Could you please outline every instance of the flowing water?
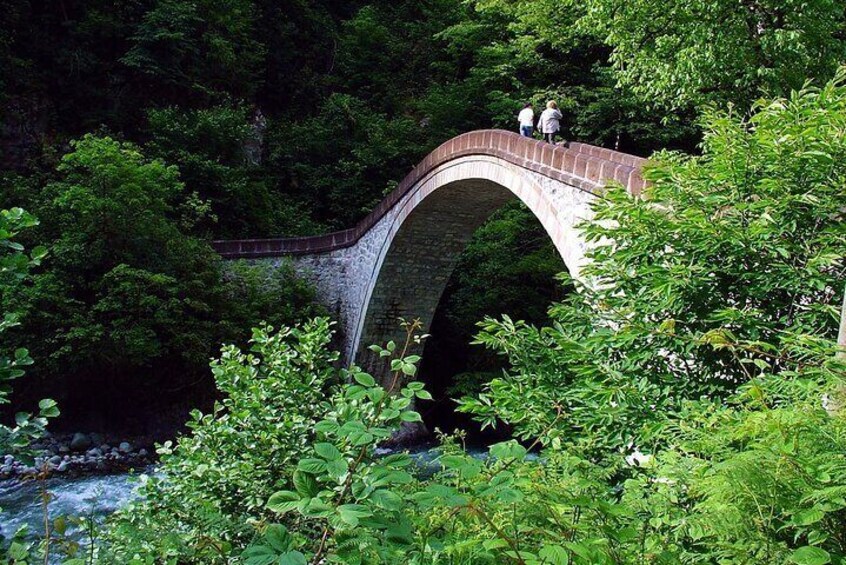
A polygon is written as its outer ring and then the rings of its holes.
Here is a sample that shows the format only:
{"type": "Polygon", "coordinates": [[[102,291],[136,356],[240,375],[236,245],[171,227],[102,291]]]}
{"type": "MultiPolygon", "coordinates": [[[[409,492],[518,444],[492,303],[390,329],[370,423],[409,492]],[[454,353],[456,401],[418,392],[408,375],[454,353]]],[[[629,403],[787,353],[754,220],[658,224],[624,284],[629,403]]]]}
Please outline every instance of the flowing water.
{"type": "MultiPolygon", "coordinates": [[[[9,539],[19,528],[28,527],[26,538],[32,540],[42,539],[44,532],[44,511],[42,493],[45,489],[50,495],[48,510],[51,521],[59,516],[76,516],[94,520],[100,524],[111,514],[136,496],[134,492],[138,474],[122,474],[51,478],[44,481],[25,481],[9,480],[0,482],[0,534],[9,539]]],[[[421,444],[400,450],[386,449],[377,449],[377,455],[387,455],[401,451],[408,451],[416,463],[418,476],[425,479],[441,468],[435,460],[440,454],[433,444],[421,444]]],[[[85,532],[77,528],[68,533],[71,539],[85,543],[85,532]]],[[[487,452],[486,447],[468,448],[468,452],[475,457],[484,457],[487,452]]],[[[155,472],[155,467],[146,470],[147,474],[155,472]]]]}
{"type": "MultiPolygon", "coordinates": [[[[43,481],[33,480],[24,481],[10,480],[0,482],[0,534],[7,538],[23,527],[27,528],[25,538],[31,540],[42,539],[44,534],[44,509],[42,493],[46,491],[49,495],[48,511],[51,522],[60,516],[75,516],[93,520],[101,524],[105,518],[133,498],[137,475],[126,473],[122,474],[52,478],[43,481]]],[[[77,527],[68,527],[68,538],[84,543],[85,532],[77,527]]]]}

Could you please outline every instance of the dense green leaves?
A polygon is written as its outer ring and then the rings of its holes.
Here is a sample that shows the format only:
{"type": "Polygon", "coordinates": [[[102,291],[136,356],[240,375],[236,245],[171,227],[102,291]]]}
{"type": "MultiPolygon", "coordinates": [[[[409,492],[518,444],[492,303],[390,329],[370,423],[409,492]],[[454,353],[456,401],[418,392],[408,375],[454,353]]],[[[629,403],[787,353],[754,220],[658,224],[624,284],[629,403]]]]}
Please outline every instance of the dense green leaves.
{"type": "MultiPolygon", "coordinates": [[[[211,365],[216,384],[224,396],[208,415],[195,411],[188,426],[192,433],[180,438],[177,445],[167,442],[159,448],[163,478],[149,476],[141,486],[146,499],[130,505],[118,515],[113,526],[106,562],[125,563],[136,552],[152,554],[168,553],[195,563],[220,563],[240,552],[255,535],[249,522],[266,517],[265,505],[277,512],[293,511],[301,495],[315,494],[316,484],[311,478],[293,470],[298,458],[310,451],[315,425],[324,412],[321,402],[327,389],[336,378],[332,364],[337,357],[326,349],[330,338],[330,323],[325,319],[317,319],[298,328],[255,329],[250,352],[228,345],[211,365]],[[212,545],[195,544],[200,537],[215,541],[212,545]],[[295,490],[274,493],[283,484],[295,490]]],[[[290,552],[292,545],[275,543],[269,538],[275,530],[268,530],[261,545],[290,552]]],[[[251,559],[267,554],[255,549],[250,554],[251,559]]]]}
{"type": "Polygon", "coordinates": [[[45,387],[60,398],[77,397],[75,391],[87,393],[70,384],[72,380],[87,379],[90,387],[122,378],[130,391],[145,390],[145,386],[132,386],[132,379],[146,379],[155,374],[171,388],[198,378],[216,344],[225,339],[245,339],[249,328],[264,319],[274,323],[295,321],[312,306],[313,290],[296,278],[291,268],[283,265],[279,270],[235,264],[226,269],[207,243],[185,232],[205,215],[202,201],[187,199],[178,167],[145,157],[139,147],[107,137],[87,136],[77,141],[58,167],[59,177],[34,197],[39,214],[51,218],[38,234],[53,248],[52,260],[30,282],[2,295],[3,307],[21,312],[20,325],[8,336],[33,344],[32,351],[40,361],[37,375],[45,378],[45,387]]]}
{"type": "MultiPolygon", "coordinates": [[[[229,347],[211,367],[222,398],[209,413],[193,412],[188,436],[161,446],[164,476],[143,478],[144,498],[118,514],[98,558],[116,563],[483,563],[840,563],[846,553],[846,427],[842,416],[844,363],[833,342],[843,285],[846,88],[841,81],[792,93],[808,79],[828,79],[844,57],[843,6],[836,1],[668,1],[442,0],[352,3],[249,0],[109,2],[66,1],[57,9],[14,0],[0,14],[0,65],[3,165],[19,171],[1,178],[3,206],[24,204],[43,220],[40,227],[18,209],[0,217],[0,302],[3,306],[0,386],[21,375],[31,348],[40,362],[34,372],[62,384],[142,382],[157,395],[161,384],[194,379],[214,344],[268,318],[278,326],[307,310],[312,294],[286,265],[275,271],[241,263],[223,269],[201,237],[277,236],[346,227],[365,215],[428,150],[460,131],[492,125],[511,129],[521,103],[559,99],[567,136],[643,154],[660,147],[692,147],[704,131],[700,157],[660,151],[646,174],[652,186],[638,199],[611,186],[583,229],[592,246],[585,285],[551,310],[551,325],[535,327],[543,312],[557,256],[521,208],[506,209],[472,242],[459,270],[470,274],[448,290],[448,319],[459,334],[475,316],[521,307],[517,317],[486,320],[477,340],[508,363],[508,370],[460,406],[486,426],[507,424],[519,439],[493,445],[481,459],[463,449],[458,438],[443,437],[433,477],[424,476],[407,453],[382,456],[379,446],[402,426],[421,421],[413,403],[433,397],[416,378],[420,360],[395,342],[372,348],[393,372],[390,384],[354,368],[336,368],[326,320],[254,334],[251,354],[229,347]],[[50,244],[52,260],[28,279],[24,273],[43,251],[24,252],[29,238],[50,244]],[[730,100],[736,108],[704,111],[700,129],[685,111],[730,100]],[[743,111],[763,91],[782,97],[743,111]]],[[[43,401],[40,418],[16,420],[22,427],[57,414],[55,402],[43,401]]],[[[27,547],[13,542],[10,557],[28,560],[27,547]]],[[[467,393],[491,375],[463,379],[467,393]]]]}
{"type": "Polygon", "coordinates": [[[658,3],[647,0],[632,0],[622,3],[612,0],[591,0],[586,2],[585,15],[580,24],[585,30],[596,34],[614,49],[611,59],[617,67],[620,82],[637,93],[644,102],[672,108],[692,104],[732,101],[745,108],[763,92],[772,96],[787,95],[791,89],[798,89],[810,78],[829,79],[846,54],[846,37],[842,34],[846,16],[841,3],[834,0],[794,1],[790,0],[737,1],[727,0],[674,0],[658,3]]]}
{"type": "MultiPolygon", "coordinates": [[[[19,313],[5,309],[5,299],[30,275],[30,268],[40,265],[47,253],[46,248],[38,247],[29,252],[16,239],[20,232],[37,225],[38,221],[31,215],[19,208],[0,210],[0,305],[4,306],[0,313],[0,335],[19,324],[19,313]]],[[[29,446],[30,442],[42,434],[49,419],[60,415],[56,402],[45,398],[38,403],[39,411],[37,417],[25,412],[19,412],[15,414],[13,426],[0,424],[0,453],[17,455],[25,459],[30,459],[29,446]]],[[[8,348],[0,348],[0,405],[10,403],[9,397],[12,391],[12,382],[25,374],[24,367],[32,365],[33,361],[27,349],[9,343],[8,348]]],[[[13,551],[10,556],[15,558],[13,551]]]]}
{"type": "Polygon", "coordinates": [[[646,174],[653,183],[645,198],[633,199],[621,189],[611,190],[595,207],[596,219],[583,227],[587,238],[595,243],[590,255],[594,262],[584,270],[592,285],[552,310],[555,326],[539,330],[506,320],[486,324],[479,340],[508,354],[519,378],[494,380],[488,392],[464,405],[492,424],[496,416],[515,423],[519,432],[532,438],[558,417],[592,448],[624,447],[666,409],[675,411],[681,398],[718,398],[756,377],[796,369],[784,363],[780,351],[835,337],[843,284],[842,263],[846,230],[842,217],[844,141],[841,135],[846,87],[836,82],[773,102],[762,102],[749,122],[719,112],[708,115],[702,158],[659,153],[646,174]],[[583,432],[603,428],[603,438],[583,436],[583,432]]]}

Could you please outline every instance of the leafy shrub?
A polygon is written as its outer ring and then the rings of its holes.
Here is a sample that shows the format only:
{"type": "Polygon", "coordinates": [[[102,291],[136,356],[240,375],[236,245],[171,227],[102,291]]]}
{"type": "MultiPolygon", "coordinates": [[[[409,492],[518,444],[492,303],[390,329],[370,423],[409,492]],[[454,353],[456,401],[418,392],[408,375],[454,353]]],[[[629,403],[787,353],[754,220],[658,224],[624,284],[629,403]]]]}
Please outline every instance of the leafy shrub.
{"type": "Polygon", "coordinates": [[[185,232],[204,212],[204,206],[187,195],[178,169],[159,160],[146,158],[137,146],[90,134],[75,142],[58,167],[59,178],[41,190],[39,215],[51,218],[38,235],[51,246],[53,259],[27,283],[1,296],[5,308],[20,312],[20,325],[0,339],[32,344],[32,352],[40,361],[35,375],[43,378],[43,387],[60,399],[74,398],[65,413],[83,412],[122,402],[137,410],[152,393],[161,404],[158,386],[165,381],[169,390],[197,381],[218,343],[225,341],[245,342],[251,328],[264,319],[275,324],[291,323],[320,313],[312,307],[313,290],[288,267],[272,269],[234,265],[229,270],[207,242],[185,232]],[[102,398],[111,392],[124,391],[120,398],[102,398]]]}
{"type": "Polygon", "coordinates": [[[706,135],[700,158],[667,153],[657,154],[645,173],[652,184],[643,198],[632,198],[619,186],[594,204],[595,219],[584,225],[584,235],[594,243],[585,275],[593,283],[552,309],[553,326],[541,330],[505,320],[485,322],[479,341],[507,355],[514,369],[514,378],[496,380],[479,400],[469,399],[464,408],[492,424],[496,417],[515,423],[519,433],[532,438],[555,417],[557,404],[568,409],[567,425],[560,432],[598,452],[624,448],[687,399],[726,397],[764,370],[779,374],[791,368],[775,355],[789,335],[835,339],[844,283],[843,258],[846,254],[846,226],[842,211],[846,148],[842,130],[846,112],[846,75],[820,88],[808,88],[785,99],[760,102],[749,120],[714,111],[704,117],[706,135]]]}
{"type": "Polygon", "coordinates": [[[247,327],[251,327],[263,322],[274,327],[280,327],[307,320],[309,318],[325,314],[324,309],[316,303],[316,290],[309,282],[299,277],[290,260],[281,260],[268,263],[239,260],[226,262],[223,275],[223,284],[228,300],[226,315],[227,335],[235,337],[247,327]]]}
{"type": "MultiPolygon", "coordinates": [[[[0,210],[0,305],[5,296],[28,277],[30,268],[39,265],[47,253],[45,247],[37,247],[27,254],[24,246],[13,240],[21,231],[35,226],[39,223],[33,216],[18,207],[8,210],[0,210]]],[[[15,415],[15,426],[0,425],[0,454],[15,454],[25,459],[29,459],[31,455],[28,449],[30,442],[42,434],[49,418],[57,416],[59,412],[55,402],[49,399],[39,401],[39,414],[34,419],[30,413],[20,412],[15,415]]],[[[9,396],[12,390],[12,381],[25,375],[23,368],[33,363],[28,350],[19,346],[12,351],[0,350],[0,405],[9,403],[9,396]]],[[[0,334],[19,324],[19,313],[3,310],[0,322],[0,334]]]]}
{"type": "Polygon", "coordinates": [[[188,424],[190,434],[160,446],[161,467],[155,476],[145,477],[140,489],[143,499],[124,508],[114,519],[105,560],[117,563],[132,563],[135,554],[200,563],[225,563],[239,545],[243,546],[254,535],[254,530],[268,515],[263,507],[274,490],[290,485],[291,470],[298,458],[309,451],[315,425],[324,415],[323,399],[328,387],[337,377],[333,364],[337,356],[329,352],[330,325],[327,319],[318,318],[298,328],[285,328],[275,331],[268,327],[254,330],[249,353],[232,346],[223,348],[220,358],[212,363],[212,373],[223,398],[208,415],[194,411],[188,424]]]}

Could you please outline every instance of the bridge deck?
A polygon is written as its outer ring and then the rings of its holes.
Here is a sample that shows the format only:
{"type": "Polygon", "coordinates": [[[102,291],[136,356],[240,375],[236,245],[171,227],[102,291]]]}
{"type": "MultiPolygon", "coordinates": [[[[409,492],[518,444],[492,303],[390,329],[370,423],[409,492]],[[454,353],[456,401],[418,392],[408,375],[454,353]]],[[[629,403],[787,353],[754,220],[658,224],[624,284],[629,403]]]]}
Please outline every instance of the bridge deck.
{"type": "Polygon", "coordinates": [[[434,169],[454,159],[472,155],[491,156],[590,192],[596,192],[608,181],[617,181],[636,195],[646,186],[640,171],[646,159],[573,141],[568,147],[556,146],[503,130],[481,130],[463,134],[445,142],[421,161],[379,205],[353,228],[317,236],[259,239],[227,240],[213,241],[213,247],[224,258],[253,258],[320,253],[348,247],[354,244],[384,216],[421,179],[434,169]]]}

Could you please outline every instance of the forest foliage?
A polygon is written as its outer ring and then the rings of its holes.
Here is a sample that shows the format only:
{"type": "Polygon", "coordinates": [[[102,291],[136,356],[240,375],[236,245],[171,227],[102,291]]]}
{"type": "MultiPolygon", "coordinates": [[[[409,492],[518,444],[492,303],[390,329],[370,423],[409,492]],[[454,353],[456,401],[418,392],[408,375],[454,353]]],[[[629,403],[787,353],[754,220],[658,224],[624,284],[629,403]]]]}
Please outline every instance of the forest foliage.
{"type": "MultiPolygon", "coordinates": [[[[251,326],[270,311],[232,314],[224,283],[203,239],[308,235],[348,227],[365,215],[430,150],[459,132],[486,127],[514,128],[515,111],[527,100],[539,104],[556,97],[564,114],[565,136],[645,156],[657,149],[695,150],[701,132],[694,119],[701,104],[733,102],[742,112],[761,94],[784,95],[808,78],[829,78],[844,54],[843,7],[830,0],[807,3],[759,2],[673,2],[658,14],[654,2],[580,2],[473,0],[315,2],[251,0],[200,1],[138,0],[119,2],[64,0],[56,6],[25,0],[7,0],[0,11],[0,208],[22,207],[43,220],[24,243],[76,246],[58,253],[14,308],[27,313],[17,334],[29,344],[43,325],[46,335],[33,374],[39,387],[67,388],[67,383],[46,378],[56,364],[68,361],[82,381],[105,360],[106,375],[150,373],[152,358],[165,375],[185,375],[184,383],[195,382],[218,340],[236,338],[225,321],[251,326]],[[106,166],[111,142],[143,156],[138,167],[150,172],[157,162],[168,171],[161,205],[151,201],[167,218],[136,242],[158,247],[160,260],[117,251],[112,258],[83,245],[109,245],[104,232],[81,237],[92,225],[71,226],[74,217],[56,192],[73,183],[94,182],[101,172],[79,163],[83,153],[104,152],[92,166],[106,166]],[[68,264],[92,251],[94,267],[68,273],[68,264]],[[127,299],[134,312],[113,316],[109,309],[127,299]],[[92,345],[100,336],[116,338],[101,351],[92,345]],[[151,313],[154,303],[167,304],[158,320],[151,313]],[[185,323],[174,323],[170,315],[183,316],[185,323]],[[192,245],[196,255],[183,262],[192,245]]],[[[463,333],[474,320],[466,309],[449,307],[447,333],[463,333]]],[[[502,240],[531,237],[530,216],[525,210],[502,240]]],[[[496,268],[496,249],[482,246],[489,270],[496,268]]],[[[543,310],[546,299],[534,297],[527,310],[543,310]]],[[[479,290],[460,282],[459,297],[479,290]]],[[[495,303],[495,292],[481,300],[495,303]]]]}
{"type": "Polygon", "coordinates": [[[651,183],[643,198],[633,198],[618,186],[593,204],[597,220],[582,226],[593,242],[587,284],[551,309],[551,323],[540,328],[506,318],[485,321],[477,340],[508,359],[509,368],[480,394],[462,399],[461,408],[489,426],[509,424],[518,439],[494,444],[482,460],[466,451],[459,436],[442,438],[434,476],[423,475],[407,452],[381,456],[378,446],[403,422],[420,421],[414,405],[432,398],[416,377],[419,357],[406,353],[421,328],[407,323],[408,341],[370,348],[389,364],[394,376],[384,387],[359,368],[330,369],[329,325],[319,320],[301,329],[256,332],[252,355],[229,348],[212,368],[233,409],[193,417],[193,434],[175,452],[164,446],[166,481],[149,480],[146,501],[120,513],[102,559],[143,564],[145,555],[211,564],[237,557],[250,565],[338,562],[343,563],[792,563],[803,565],[842,563],[846,555],[846,420],[844,416],[846,358],[836,343],[846,244],[842,207],[846,157],[846,73],[833,82],[758,103],[749,118],[716,111],[704,115],[702,156],[659,153],[646,173],[651,183]],[[206,459],[215,452],[228,461],[253,461],[257,448],[281,468],[242,491],[244,469],[206,459]],[[279,383],[289,391],[298,410],[260,410],[254,402],[279,383]],[[268,418],[278,433],[255,437],[268,418]],[[185,496],[204,504],[177,512],[185,496]]]}
{"type": "MultiPolygon", "coordinates": [[[[8,0],[0,11],[0,304],[0,403],[7,401],[11,379],[29,403],[55,389],[80,411],[79,392],[108,391],[137,408],[141,392],[158,401],[162,383],[191,387],[219,342],[229,342],[211,366],[217,400],[207,411],[192,411],[185,436],[160,446],[161,476],[143,477],[140,499],[116,514],[89,557],[103,563],[245,563],[249,565],[324,563],[789,563],[815,565],[846,563],[846,434],[843,351],[835,343],[845,273],[846,99],[844,8],[836,0],[785,1],[440,0],[386,1],[151,0],[42,3],[8,0]],[[425,476],[405,452],[384,456],[379,445],[404,423],[416,422],[431,394],[417,377],[420,359],[398,343],[372,345],[394,374],[386,387],[358,367],[341,367],[332,346],[332,323],[313,305],[313,290],[285,266],[271,270],[248,264],[223,265],[208,243],[213,238],[301,235],[349,227],[368,212],[425,153],[459,132],[484,127],[512,128],[520,105],[557,98],[565,117],[565,136],[653,158],[645,173],[651,185],[640,198],[613,186],[592,205],[596,220],[583,225],[592,260],[577,291],[555,301],[542,324],[500,316],[503,306],[519,307],[529,321],[541,317],[551,270],[549,247],[521,207],[506,208],[476,235],[447,297],[449,332],[465,336],[476,315],[487,314],[475,338],[505,369],[487,384],[471,383],[458,408],[486,427],[509,427],[516,439],[493,444],[484,458],[472,457],[459,435],[441,437],[435,475],[425,476]],[[531,274],[533,293],[516,292],[531,274]]],[[[58,410],[50,400],[0,430],[3,450],[23,449],[58,410]]],[[[24,563],[39,551],[15,542],[6,560],[24,563]]],[[[420,325],[409,321],[407,344],[419,339],[420,325]]]]}

